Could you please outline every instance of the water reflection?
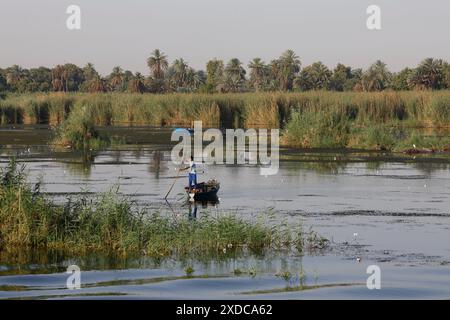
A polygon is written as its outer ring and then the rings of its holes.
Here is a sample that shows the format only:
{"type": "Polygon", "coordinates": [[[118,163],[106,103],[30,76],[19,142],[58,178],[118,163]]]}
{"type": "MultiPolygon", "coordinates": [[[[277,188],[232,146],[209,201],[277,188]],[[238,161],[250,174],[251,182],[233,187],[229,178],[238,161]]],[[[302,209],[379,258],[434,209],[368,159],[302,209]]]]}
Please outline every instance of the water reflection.
{"type": "Polygon", "coordinates": [[[148,172],[153,173],[155,178],[158,179],[160,178],[160,174],[166,172],[169,168],[167,164],[167,161],[164,161],[164,152],[159,150],[155,150],[150,153],[150,159],[148,168],[148,172]]]}
{"type": "Polygon", "coordinates": [[[189,210],[188,212],[188,216],[189,220],[193,220],[197,219],[198,215],[198,212],[199,208],[203,209],[205,209],[201,211],[205,212],[207,209],[216,208],[217,208],[219,204],[219,200],[217,196],[216,196],[209,201],[187,201],[187,206],[189,210]]]}
{"type": "MultiPolygon", "coordinates": [[[[172,195],[169,214],[198,219],[204,214],[236,213],[249,218],[252,213],[271,207],[277,208],[277,219],[285,219],[284,213],[292,214],[288,221],[304,218],[306,226],[313,226],[318,232],[335,241],[347,241],[356,231],[364,237],[364,247],[343,248],[342,254],[346,254],[351,260],[328,256],[318,259],[316,264],[307,265],[306,272],[310,280],[316,267],[323,274],[332,275],[328,282],[352,281],[356,270],[365,278],[365,256],[383,259],[401,259],[410,252],[417,253],[417,263],[430,264],[428,256],[422,252],[439,256],[432,261],[448,261],[448,224],[445,219],[448,208],[450,157],[443,155],[415,155],[361,152],[289,150],[281,150],[280,172],[278,176],[266,178],[260,176],[258,169],[252,166],[210,166],[208,175],[217,177],[222,183],[220,210],[217,202],[188,202],[181,181],[177,184],[172,195]],[[385,248],[393,248],[398,251],[396,257],[385,254],[385,248]],[[330,273],[320,269],[331,266],[334,270],[330,273]],[[357,263],[354,256],[363,256],[362,263],[357,263]],[[176,192],[180,192],[180,197],[175,199],[176,192]],[[431,177],[432,181],[422,181],[431,177]]],[[[79,185],[87,183],[94,192],[104,191],[116,182],[119,175],[127,178],[122,181],[121,190],[144,206],[157,210],[164,206],[163,199],[175,176],[170,173],[169,144],[170,134],[157,131],[148,136],[139,131],[128,131],[127,141],[135,143],[92,153],[54,152],[46,145],[46,140],[36,143],[30,138],[41,134],[34,131],[20,138],[20,143],[0,147],[0,162],[3,167],[12,155],[17,155],[20,161],[26,163],[31,172],[30,181],[34,181],[37,175],[44,173],[48,193],[63,194],[79,191],[79,185]],[[63,170],[69,170],[74,177],[64,175],[63,170]],[[77,178],[88,176],[90,181],[81,181],[77,178]]],[[[283,278],[290,281],[303,274],[300,257],[277,257],[263,252],[259,255],[238,256],[235,251],[219,252],[215,255],[202,257],[186,256],[151,258],[143,255],[123,256],[103,254],[67,255],[60,252],[22,251],[0,251],[0,275],[65,272],[67,265],[76,264],[83,270],[129,269],[122,276],[129,281],[139,278],[182,276],[185,266],[193,266],[195,276],[212,274],[239,275],[278,274],[277,282],[271,282],[261,289],[261,282],[255,282],[255,287],[239,278],[242,287],[239,291],[283,289],[283,278]],[[158,269],[153,275],[148,269],[158,269]]],[[[419,288],[429,291],[432,287],[420,282],[420,274],[414,272],[405,278],[419,288]]],[[[448,273],[437,269],[434,283],[444,283],[448,273]]],[[[0,144],[15,142],[15,138],[0,136],[0,144]]],[[[95,273],[91,281],[101,283],[105,281],[100,273],[95,273]]],[[[223,285],[236,291],[235,282],[223,285]]],[[[187,283],[185,292],[192,292],[192,285],[187,283]]],[[[181,292],[168,285],[168,291],[175,293],[181,292]]],[[[42,280],[39,286],[44,287],[52,285],[42,280]]],[[[118,272],[111,272],[111,279],[116,280],[118,272]]],[[[209,288],[218,288],[215,278],[209,288]]],[[[41,280],[34,278],[28,282],[35,284],[41,280]]],[[[304,285],[299,280],[289,285],[304,285]]],[[[405,268],[399,268],[403,279],[405,268]]],[[[65,285],[65,278],[61,277],[61,285],[65,285]]],[[[390,265],[385,262],[384,269],[390,265]]],[[[256,281],[262,280],[256,275],[256,281]]]]}
{"type": "Polygon", "coordinates": [[[77,153],[73,153],[69,161],[65,161],[64,164],[66,168],[69,173],[75,176],[79,176],[84,178],[88,178],[91,174],[92,167],[95,163],[96,153],[87,151],[88,152],[77,153]]]}
{"type": "Polygon", "coordinates": [[[439,171],[446,171],[450,170],[450,164],[448,163],[442,163],[430,161],[420,161],[422,162],[417,162],[413,164],[413,167],[422,172],[423,172],[424,175],[431,176],[434,172],[439,171]]]}
{"type": "Polygon", "coordinates": [[[227,273],[232,272],[239,268],[242,272],[253,267],[260,272],[269,272],[274,273],[279,270],[297,271],[301,263],[302,255],[287,257],[277,252],[268,252],[241,254],[236,251],[223,252],[221,251],[213,254],[202,256],[185,255],[181,256],[151,257],[140,254],[117,254],[105,252],[101,253],[70,254],[56,250],[13,250],[0,252],[0,276],[23,274],[29,274],[56,273],[65,272],[68,266],[75,264],[85,271],[92,270],[103,270],[148,269],[162,268],[166,269],[183,268],[190,265],[205,272],[218,273],[227,273]]]}

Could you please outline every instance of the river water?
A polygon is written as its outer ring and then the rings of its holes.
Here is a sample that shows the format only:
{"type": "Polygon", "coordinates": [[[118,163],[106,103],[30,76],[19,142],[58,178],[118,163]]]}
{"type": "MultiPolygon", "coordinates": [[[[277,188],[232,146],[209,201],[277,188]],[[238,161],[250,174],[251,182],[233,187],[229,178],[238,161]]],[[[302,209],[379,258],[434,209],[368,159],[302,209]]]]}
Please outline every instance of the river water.
{"type": "Polygon", "coordinates": [[[53,152],[46,146],[51,132],[45,127],[31,127],[0,128],[0,160],[3,167],[13,154],[26,164],[30,182],[43,181],[43,190],[58,202],[81,192],[100,192],[118,185],[120,192],[133,198],[139,205],[163,212],[174,212],[179,215],[222,214],[232,212],[250,219],[256,214],[271,214],[280,222],[303,223],[305,230],[310,228],[332,241],[330,248],[323,252],[301,256],[285,255],[230,257],[184,261],[176,258],[157,260],[139,256],[118,261],[112,258],[95,256],[68,259],[64,257],[32,257],[19,264],[9,263],[7,259],[0,260],[0,298],[86,298],[90,299],[207,298],[242,299],[252,298],[307,299],[450,298],[450,156],[443,155],[411,156],[399,154],[351,152],[331,150],[308,151],[304,150],[281,150],[279,173],[272,176],[261,176],[259,167],[251,165],[210,165],[201,167],[200,179],[215,178],[221,182],[218,203],[187,205],[183,190],[188,177],[179,177],[169,197],[169,205],[162,199],[176,177],[176,169],[170,160],[170,129],[150,128],[146,127],[103,129],[123,138],[126,143],[87,156],[70,152],[53,152]],[[66,290],[66,267],[72,264],[80,265],[82,289],[66,290]],[[381,289],[368,290],[366,268],[375,264],[381,269],[381,289]],[[276,274],[288,270],[293,276],[289,279],[282,279],[276,274]],[[191,264],[196,272],[187,278],[184,268],[191,264]],[[252,271],[235,275],[236,269],[252,271]]]}

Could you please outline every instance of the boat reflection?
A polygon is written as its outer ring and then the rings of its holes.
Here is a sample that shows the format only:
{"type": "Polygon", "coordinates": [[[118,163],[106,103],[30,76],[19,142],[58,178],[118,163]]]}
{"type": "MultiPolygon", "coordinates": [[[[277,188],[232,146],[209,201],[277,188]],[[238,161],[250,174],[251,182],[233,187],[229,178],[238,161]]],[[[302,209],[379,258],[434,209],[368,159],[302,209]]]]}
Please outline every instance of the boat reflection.
{"type": "Polygon", "coordinates": [[[191,221],[192,220],[196,219],[198,216],[198,209],[200,208],[204,209],[211,208],[216,208],[219,203],[220,203],[218,198],[216,195],[213,199],[212,197],[209,201],[189,201],[188,199],[188,210],[189,208],[188,217],[191,221]]]}

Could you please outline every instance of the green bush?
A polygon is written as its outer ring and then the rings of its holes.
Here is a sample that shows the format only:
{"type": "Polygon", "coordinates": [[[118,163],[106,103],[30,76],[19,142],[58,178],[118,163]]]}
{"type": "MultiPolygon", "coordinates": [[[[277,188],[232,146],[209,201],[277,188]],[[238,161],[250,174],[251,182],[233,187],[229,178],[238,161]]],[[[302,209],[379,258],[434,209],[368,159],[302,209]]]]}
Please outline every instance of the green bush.
{"type": "Polygon", "coordinates": [[[350,125],[347,116],[343,113],[333,110],[334,111],[311,113],[312,112],[303,113],[299,111],[294,111],[291,116],[291,118],[286,127],[282,141],[288,145],[306,148],[341,148],[346,146],[349,136],[350,125]]]}
{"type": "Polygon", "coordinates": [[[386,150],[390,151],[394,148],[396,141],[395,137],[391,128],[387,128],[380,126],[374,126],[376,127],[371,127],[363,130],[362,134],[361,134],[359,146],[362,146],[369,149],[380,150],[386,150]]]}
{"type": "Polygon", "coordinates": [[[69,147],[78,150],[97,150],[109,144],[109,139],[105,137],[101,137],[95,127],[94,117],[92,116],[93,108],[89,106],[81,106],[77,108],[74,108],[67,119],[62,124],[62,125],[56,128],[55,137],[53,141],[54,145],[62,147],[69,147]]]}

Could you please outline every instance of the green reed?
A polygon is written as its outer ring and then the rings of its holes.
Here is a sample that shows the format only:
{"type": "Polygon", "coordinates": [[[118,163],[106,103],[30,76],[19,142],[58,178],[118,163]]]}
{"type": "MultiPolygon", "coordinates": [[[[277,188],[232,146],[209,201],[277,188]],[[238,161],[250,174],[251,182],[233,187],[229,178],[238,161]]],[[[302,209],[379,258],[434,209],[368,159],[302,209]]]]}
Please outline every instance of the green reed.
{"type": "Polygon", "coordinates": [[[448,128],[450,124],[450,90],[445,91],[365,92],[333,92],[323,91],[301,92],[280,92],[225,94],[160,94],[98,93],[94,94],[80,93],[61,94],[63,93],[11,95],[0,101],[0,119],[2,124],[29,123],[38,123],[61,124],[70,114],[80,109],[88,109],[90,120],[97,126],[122,125],[191,126],[194,120],[202,120],[204,126],[219,127],[251,127],[280,128],[284,130],[282,142],[286,145],[296,147],[347,147],[385,149],[395,149],[406,141],[409,137],[390,134],[391,128],[448,128]],[[401,140],[392,145],[389,137],[401,140]]]}
{"type": "Polygon", "coordinates": [[[0,172],[0,251],[13,251],[19,248],[26,250],[59,250],[69,253],[110,252],[121,254],[137,253],[153,257],[193,255],[227,254],[244,252],[259,253],[268,250],[295,250],[300,252],[306,248],[324,247],[327,241],[318,235],[311,237],[311,233],[304,233],[299,226],[277,225],[267,219],[247,220],[232,214],[214,215],[205,215],[195,220],[152,212],[137,208],[131,199],[119,195],[118,188],[94,196],[82,195],[75,198],[68,198],[64,204],[55,204],[41,193],[39,184],[32,186],[26,181],[25,168],[13,160],[0,172]]]}

